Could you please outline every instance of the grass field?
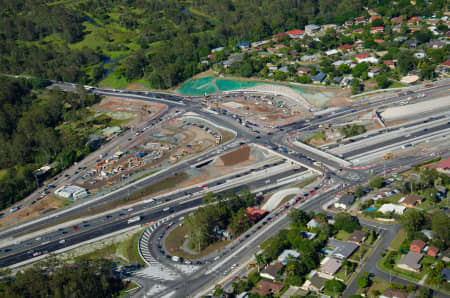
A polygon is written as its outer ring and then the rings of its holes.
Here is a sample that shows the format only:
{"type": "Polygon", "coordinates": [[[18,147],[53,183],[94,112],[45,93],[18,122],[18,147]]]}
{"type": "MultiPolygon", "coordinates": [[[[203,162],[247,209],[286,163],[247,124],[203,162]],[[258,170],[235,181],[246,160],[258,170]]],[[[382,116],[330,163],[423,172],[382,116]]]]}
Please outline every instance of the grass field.
{"type": "Polygon", "coordinates": [[[343,230],[341,230],[336,234],[335,238],[339,240],[346,241],[347,241],[350,235],[351,234],[343,230]]]}
{"type": "Polygon", "coordinates": [[[396,236],[391,243],[390,248],[390,249],[395,250],[399,250],[401,245],[404,241],[405,240],[407,235],[405,230],[401,229],[397,235],[396,236]]]}
{"type": "Polygon", "coordinates": [[[124,257],[128,263],[133,264],[139,263],[142,267],[146,265],[145,263],[140,256],[138,250],[138,241],[140,236],[143,232],[146,229],[143,229],[136,233],[128,239],[125,241],[120,243],[117,248],[116,251],[117,254],[124,257]]]}
{"type": "Polygon", "coordinates": [[[216,242],[207,247],[202,250],[197,254],[193,255],[188,253],[181,248],[186,238],[185,237],[187,232],[187,228],[183,225],[184,226],[179,226],[172,230],[168,235],[165,241],[165,245],[170,254],[178,256],[187,259],[193,260],[198,259],[220,249],[228,244],[230,240],[216,242]]]}

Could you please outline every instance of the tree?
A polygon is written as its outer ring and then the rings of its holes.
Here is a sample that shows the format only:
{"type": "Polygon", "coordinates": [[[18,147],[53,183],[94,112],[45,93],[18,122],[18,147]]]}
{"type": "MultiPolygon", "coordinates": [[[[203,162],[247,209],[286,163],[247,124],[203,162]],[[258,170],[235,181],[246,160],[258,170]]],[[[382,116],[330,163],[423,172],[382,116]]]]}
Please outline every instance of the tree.
{"type": "Polygon", "coordinates": [[[358,277],[357,282],[358,287],[363,288],[365,288],[369,286],[370,282],[369,278],[369,274],[366,272],[365,272],[360,276],[358,277]]]}
{"type": "Polygon", "coordinates": [[[390,84],[390,82],[386,74],[381,74],[376,77],[377,84],[380,89],[384,89],[388,87],[390,84]]]}
{"type": "Polygon", "coordinates": [[[253,71],[252,66],[249,62],[242,64],[239,70],[241,76],[246,77],[250,77],[252,75],[253,71]]]}
{"type": "Polygon", "coordinates": [[[433,234],[435,238],[436,243],[440,248],[444,248],[450,246],[450,221],[449,217],[444,214],[440,212],[434,212],[432,218],[432,228],[433,234]]]}
{"type": "Polygon", "coordinates": [[[367,73],[369,66],[369,64],[367,63],[358,63],[352,70],[352,75],[355,77],[360,77],[364,74],[362,73],[367,73]]]}
{"type": "Polygon", "coordinates": [[[426,287],[420,287],[418,291],[418,297],[421,298],[431,298],[432,296],[432,294],[431,289],[430,289],[426,287]]]}
{"type": "Polygon", "coordinates": [[[356,217],[353,217],[351,214],[343,212],[342,213],[338,213],[334,218],[335,222],[334,224],[337,229],[341,229],[349,233],[351,233],[355,230],[360,229],[361,227],[356,217]]]}
{"type": "Polygon", "coordinates": [[[378,189],[382,187],[384,182],[384,181],[383,177],[378,177],[374,178],[371,182],[370,180],[369,185],[373,188],[378,189]]]}
{"type": "Polygon", "coordinates": [[[329,280],[325,281],[324,287],[328,292],[333,293],[339,294],[343,292],[346,286],[345,285],[345,284],[338,280],[334,279],[333,280],[329,280]]]}
{"type": "Polygon", "coordinates": [[[358,185],[354,192],[355,197],[359,198],[363,196],[365,193],[364,187],[362,185],[358,185]]]}
{"type": "Polygon", "coordinates": [[[352,94],[356,94],[360,92],[361,90],[361,85],[360,80],[356,79],[358,78],[353,78],[351,82],[351,92],[352,94]]]}
{"type": "Polygon", "coordinates": [[[293,208],[291,208],[291,209],[288,216],[292,225],[296,227],[303,227],[307,224],[310,219],[309,215],[304,211],[299,209],[293,208]]]}
{"type": "Polygon", "coordinates": [[[216,285],[215,288],[213,295],[216,297],[222,297],[224,295],[224,291],[222,287],[220,285],[216,285]]]}
{"type": "Polygon", "coordinates": [[[423,214],[422,212],[412,208],[409,208],[401,217],[401,222],[403,227],[407,233],[409,238],[413,238],[412,237],[416,232],[421,230],[423,224],[425,219],[423,214]]]}

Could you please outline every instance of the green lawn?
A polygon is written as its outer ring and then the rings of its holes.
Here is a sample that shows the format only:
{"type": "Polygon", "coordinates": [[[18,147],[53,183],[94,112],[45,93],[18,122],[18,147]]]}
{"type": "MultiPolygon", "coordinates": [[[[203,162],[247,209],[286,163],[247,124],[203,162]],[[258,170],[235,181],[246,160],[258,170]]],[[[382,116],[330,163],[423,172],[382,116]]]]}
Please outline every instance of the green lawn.
{"type": "Polygon", "coordinates": [[[104,87],[108,87],[112,88],[121,89],[125,88],[126,86],[130,84],[130,82],[124,77],[119,77],[116,73],[112,72],[114,73],[109,74],[106,78],[99,83],[99,86],[104,87]]]}
{"type": "Polygon", "coordinates": [[[407,235],[405,230],[401,229],[397,235],[396,236],[391,243],[390,248],[397,251],[401,248],[400,247],[406,238],[407,235]]]}
{"type": "Polygon", "coordinates": [[[133,264],[139,263],[142,267],[146,265],[142,258],[140,256],[138,250],[138,241],[140,236],[143,232],[146,229],[143,229],[136,233],[125,241],[119,244],[116,250],[116,253],[124,257],[128,263],[133,264]]]}
{"type": "Polygon", "coordinates": [[[343,230],[340,230],[335,236],[336,239],[344,241],[347,241],[350,235],[351,234],[343,230]]]}

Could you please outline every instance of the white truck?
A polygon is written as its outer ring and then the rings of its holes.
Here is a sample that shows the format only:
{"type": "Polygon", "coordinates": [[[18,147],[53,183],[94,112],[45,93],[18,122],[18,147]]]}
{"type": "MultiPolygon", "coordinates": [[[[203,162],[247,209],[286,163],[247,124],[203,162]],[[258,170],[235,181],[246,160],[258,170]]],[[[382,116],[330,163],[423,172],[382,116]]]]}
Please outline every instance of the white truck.
{"type": "Polygon", "coordinates": [[[128,220],[128,224],[131,224],[137,222],[141,220],[141,217],[140,216],[137,216],[133,217],[129,219],[128,220]]]}

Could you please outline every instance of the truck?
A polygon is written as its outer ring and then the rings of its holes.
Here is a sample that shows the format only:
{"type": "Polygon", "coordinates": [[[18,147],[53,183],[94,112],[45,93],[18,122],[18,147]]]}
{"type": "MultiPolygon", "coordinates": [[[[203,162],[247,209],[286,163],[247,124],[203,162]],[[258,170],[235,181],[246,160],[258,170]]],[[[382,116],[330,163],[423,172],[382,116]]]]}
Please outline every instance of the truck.
{"type": "Polygon", "coordinates": [[[256,263],[254,262],[250,262],[247,266],[248,269],[252,269],[252,268],[256,267],[256,263]]]}
{"type": "Polygon", "coordinates": [[[172,256],[171,260],[172,258],[172,261],[177,262],[181,261],[179,260],[181,259],[177,256],[172,256]]]}
{"type": "Polygon", "coordinates": [[[393,155],[390,151],[389,153],[388,153],[384,156],[384,160],[387,160],[392,159],[393,155]]]}
{"type": "Polygon", "coordinates": [[[137,216],[133,217],[129,219],[128,220],[128,224],[131,224],[137,222],[141,220],[141,217],[140,216],[137,216]]]}

